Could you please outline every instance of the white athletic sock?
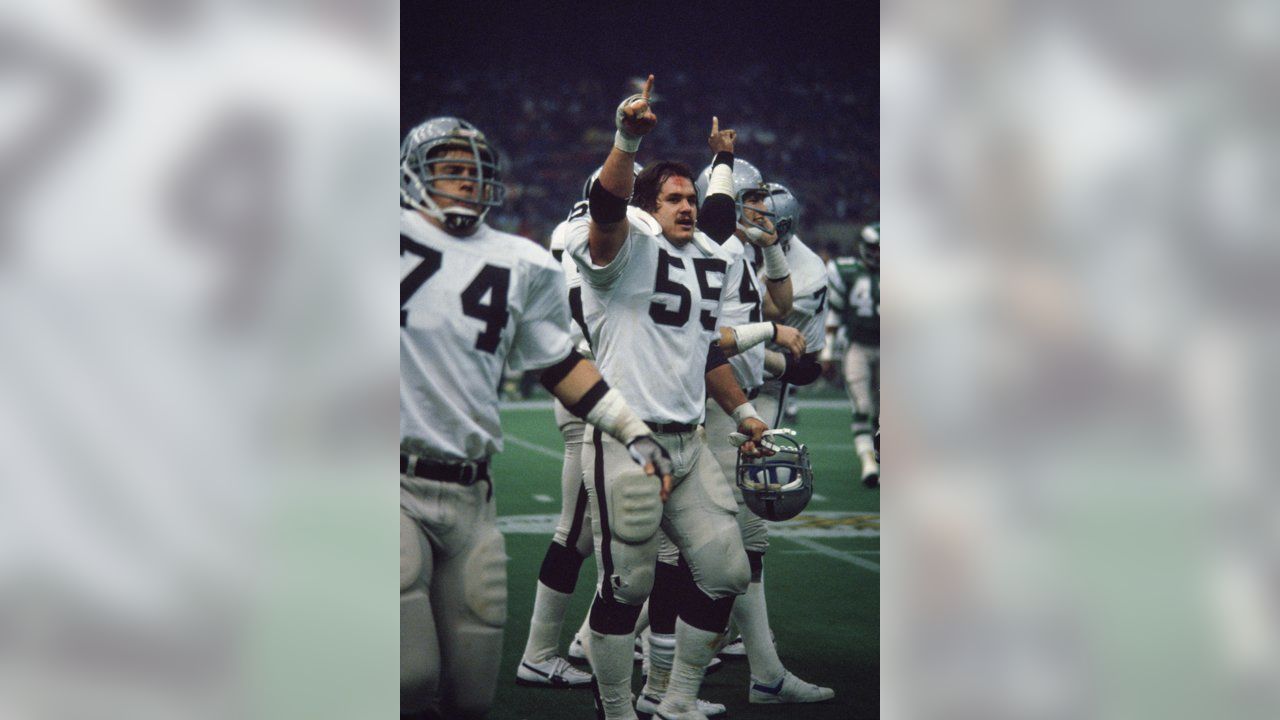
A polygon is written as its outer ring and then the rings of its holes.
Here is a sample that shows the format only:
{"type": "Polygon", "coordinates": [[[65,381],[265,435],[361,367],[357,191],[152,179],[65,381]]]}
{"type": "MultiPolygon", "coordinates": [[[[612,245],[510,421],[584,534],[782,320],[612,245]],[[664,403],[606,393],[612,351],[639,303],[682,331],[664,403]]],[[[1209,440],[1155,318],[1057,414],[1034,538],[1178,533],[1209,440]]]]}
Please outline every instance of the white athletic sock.
{"type": "Polygon", "coordinates": [[[674,634],[670,635],[657,634],[650,631],[648,645],[648,678],[643,693],[647,695],[662,697],[667,691],[676,649],[676,638],[674,634]]]}
{"type": "Polygon", "coordinates": [[[634,639],[633,635],[610,635],[591,631],[589,638],[589,655],[607,720],[631,720],[635,718],[631,690],[634,639]]]}
{"type": "Polygon", "coordinates": [[[571,595],[556,591],[538,581],[529,633],[522,660],[532,663],[546,661],[557,654],[557,648],[564,618],[571,595]]]}
{"type": "Polygon", "coordinates": [[[855,450],[860,458],[866,453],[874,453],[873,437],[869,434],[860,434],[855,436],[855,450]]]}
{"type": "Polygon", "coordinates": [[[751,582],[746,592],[735,600],[732,615],[740,630],[747,656],[752,677],[769,684],[775,682],[783,676],[785,670],[776,652],[769,627],[763,582],[751,582]]]}
{"type": "Polygon", "coordinates": [[[678,618],[676,626],[676,650],[667,690],[659,709],[665,713],[683,712],[696,707],[696,701],[705,670],[713,658],[721,638],[720,634],[696,628],[678,618]]]}

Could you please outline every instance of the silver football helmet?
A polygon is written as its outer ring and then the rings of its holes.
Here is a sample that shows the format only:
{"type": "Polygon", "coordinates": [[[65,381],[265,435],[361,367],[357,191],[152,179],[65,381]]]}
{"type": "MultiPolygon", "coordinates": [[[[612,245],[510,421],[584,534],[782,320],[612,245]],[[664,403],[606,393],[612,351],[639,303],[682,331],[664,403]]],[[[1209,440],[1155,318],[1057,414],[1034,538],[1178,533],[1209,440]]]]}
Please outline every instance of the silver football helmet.
{"type": "Polygon", "coordinates": [[[787,188],[779,183],[766,183],[766,188],[769,194],[766,200],[766,206],[774,215],[774,221],[778,239],[785,251],[794,234],[799,218],[800,211],[799,204],[793,193],[787,188]]]}
{"type": "MultiPolygon", "coordinates": [[[[593,171],[586,181],[583,187],[582,200],[589,200],[590,189],[595,180],[598,178],[603,169],[603,165],[593,171]]],[[[639,176],[644,167],[638,162],[633,162],[633,173],[635,177],[639,176]]]]}
{"type": "Polygon", "coordinates": [[[781,428],[765,431],[761,444],[774,452],[774,456],[754,458],[738,454],[736,469],[736,482],[742,493],[745,504],[754,513],[765,520],[780,521],[793,518],[805,509],[813,494],[813,475],[807,448],[796,439],[796,433],[793,429],[781,428]]]}
{"type": "MultiPolygon", "coordinates": [[[[748,194],[758,193],[767,196],[766,186],[760,171],[747,161],[735,158],[732,176],[734,197],[737,210],[738,225],[743,228],[755,227],[764,232],[769,232],[769,228],[762,224],[748,219],[744,212],[744,200],[748,194]]],[[[709,188],[709,182],[712,166],[710,165],[704,169],[695,182],[699,205],[706,199],[709,188]]],[[[767,201],[765,210],[753,210],[758,214],[767,217],[770,222],[775,222],[774,214],[769,210],[767,201]]]]}
{"type": "Polygon", "coordinates": [[[865,263],[872,269],[878,269],[879,264],[880,240],[880,223],[877,221],[865,226],[860,233],[859,249],[860,255],[865,263]]]}
{"type": "Polygon", "coordinates": [[[409,132],[401,146],[401,202],[438,220],[453,230],[466,231],[483,221],[489,209],[503,205],[507,191],[502,182],[498,152],[475,126],[456,117],[438,117],[427,120],[409,132]],[[474,174],[437,174],[433,167],[443,164],[434,159],[446,150],[466,150],[470,158],[458,157],[451,164],[472,165],[474,174]],[[474,179],[479,185],[477,195],[465,196],[443,191],[436,187],[436,181],[474,179]],[[447,198],[467,204],[441,208],[435,197],[447,198]]]}

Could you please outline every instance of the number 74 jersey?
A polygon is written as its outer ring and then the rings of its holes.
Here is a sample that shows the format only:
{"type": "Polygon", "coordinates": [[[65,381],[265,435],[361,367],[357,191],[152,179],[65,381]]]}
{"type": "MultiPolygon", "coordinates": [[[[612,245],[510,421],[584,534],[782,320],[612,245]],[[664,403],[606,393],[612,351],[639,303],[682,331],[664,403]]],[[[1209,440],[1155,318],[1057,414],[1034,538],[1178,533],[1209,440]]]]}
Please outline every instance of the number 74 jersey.
{"type": "Polygon", "coordinates": [[[443,460],[481,460],[501,450],[502,440],[498,409],[498,389],[505,363],[516,369],[539,369],[563,360],[571,351],[567,294],[562,269],[545,249],[524,238],[497,231],[482,223],[472,237],[455,238],[432,225],[416,212],[401,209],[400,412],[402,448],[443,460]]]}

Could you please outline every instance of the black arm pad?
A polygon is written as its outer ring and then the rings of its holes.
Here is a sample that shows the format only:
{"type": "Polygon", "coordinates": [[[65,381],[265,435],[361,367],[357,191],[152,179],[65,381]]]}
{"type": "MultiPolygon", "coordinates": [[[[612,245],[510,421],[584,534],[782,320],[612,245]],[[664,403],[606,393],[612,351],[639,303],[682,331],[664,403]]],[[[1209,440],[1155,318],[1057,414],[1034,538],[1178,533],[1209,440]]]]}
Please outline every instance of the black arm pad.
{"type": "Polygon", "coordinates": [[[735,160],[733,152],[721,151],[716,153],[713,159],[712,166],[713,170],[718,165],[723,164],[727,164],[732,172],[735,160]]]}
{"type": "Polygon", "coordinates": [[[589,210],[591,218],[599,224],[613,224],[626,219],[627,200],[619,197],[604,188],[598,177],[592,184],[589,194],[589,210]]]}
{"type": "Polygon", "coordinates": [[[542,370],[540,374],[539,381],[549,392],[553,392],[554,387],[560,383],[572,370],[584,358],[574,349],[562,360],[542,370]]]}
{"type": "Polygon", "coordinates": [[[706,365],[704,374],[709,373],[720,366],[728,364],[728,360],[719,345],[718,340],[710,344],[706,360],[706,365]]]}
{"type": "Polygon", "coordinates": [[[708,195],[699,211],[698,228],[718,243],[722,243],[732,236],[737,224],[737,213],[735,201],[731,196],[720,193],[708,195]]]}
{"type": "Polygon", "coordinates": [[[810,353],[803,356],[799,361],[795,361],[789,353],[784,353],[786,368],[778,379],[791,385],[802,386],[812,384],[821,376],[821,367],[817,360],[817,353],[810,353]]]}
{"type": "Polygon", "coordinates": [[[587,415],[595,406],[598,402],[608,391],[609,387],[605,381],[601,379],[587,391],[579,401],[566,408],[577,417],[585,419],[587,415]]]}

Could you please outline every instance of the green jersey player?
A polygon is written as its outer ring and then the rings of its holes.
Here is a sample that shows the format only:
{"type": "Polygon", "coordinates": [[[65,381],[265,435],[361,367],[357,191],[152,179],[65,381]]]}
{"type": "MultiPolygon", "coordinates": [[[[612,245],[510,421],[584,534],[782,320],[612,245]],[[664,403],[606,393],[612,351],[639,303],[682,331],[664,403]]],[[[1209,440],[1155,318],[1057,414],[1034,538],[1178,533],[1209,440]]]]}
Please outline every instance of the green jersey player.
{"type": "Polygon", "coordinates": [[[844,375],[853,413],[852,429],[855,439],[855,448],[861,463],[861,479],[868,487],[877,487],[879,482],[879,469],[872,436],[879,423],[880,286],[879,267],[879,221],[865,227],[860,235],[858,256],[833,259],[828,265],[828,278],[831,313],[829,320],[829,332],[842,325],[849,341],[844,361],[844,375]]]}

